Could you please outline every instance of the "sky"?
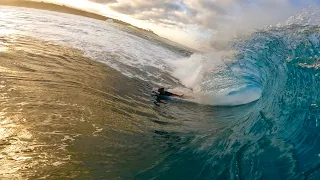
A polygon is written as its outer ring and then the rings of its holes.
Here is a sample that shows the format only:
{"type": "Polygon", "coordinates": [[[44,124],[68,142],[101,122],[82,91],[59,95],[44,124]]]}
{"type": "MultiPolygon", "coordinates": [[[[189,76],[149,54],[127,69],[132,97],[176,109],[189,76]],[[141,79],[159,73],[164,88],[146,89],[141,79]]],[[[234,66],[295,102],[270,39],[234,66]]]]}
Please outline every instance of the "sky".
{"type": "Polygon", "coordinates": [[[305,7],[317,5],[319,0],[227,0],[44,0],[48,2],[61,3],[122,20],[138,27],[146,29],[150,29],[161,36],[199,50],[208,48],[212,45],[212,41],[216,42],[225,41],[239,34],[249,32],[254,29],[260,28],[282,22],[305,7]]]}

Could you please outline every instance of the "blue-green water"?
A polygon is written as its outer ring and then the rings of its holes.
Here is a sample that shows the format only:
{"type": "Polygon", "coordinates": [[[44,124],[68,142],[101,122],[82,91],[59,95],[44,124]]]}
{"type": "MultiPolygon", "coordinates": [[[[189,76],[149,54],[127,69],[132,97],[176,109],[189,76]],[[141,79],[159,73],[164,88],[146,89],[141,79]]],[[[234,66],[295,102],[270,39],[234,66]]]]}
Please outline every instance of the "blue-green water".
{"type": "MultiPolygon", "coordinates": [[[[236,52],[218,67],[206,69],[219,71],[202,71],[194,90],[194,97],[186,100],[173,99],[159,106],[154,105],[154,97],[149,94],[152,87],[162,85],[175,88],[184,88],[185,80],[180,74],[175,74],[175,67],[166,62],[176,60],[188,62],[198,56],[186,57],[178,48],[173,50],[157,37],[142,38],[130,33],[128,29],[81,17],[44,11],[15,8],[1,7],[0,43],[0,179],[187,179],[320,179],[319,114],[319,53],[320,39],[319,26],[316,22],[307,24],[297,22],[258,31],[245,38],[232,41],[231,49],[236,52]]],[[[208,66],[216,63],[213,58],[200,60],[208,66]]],[[[199,57],[217,57],[210,54],[206,54],[199,57]]]]}

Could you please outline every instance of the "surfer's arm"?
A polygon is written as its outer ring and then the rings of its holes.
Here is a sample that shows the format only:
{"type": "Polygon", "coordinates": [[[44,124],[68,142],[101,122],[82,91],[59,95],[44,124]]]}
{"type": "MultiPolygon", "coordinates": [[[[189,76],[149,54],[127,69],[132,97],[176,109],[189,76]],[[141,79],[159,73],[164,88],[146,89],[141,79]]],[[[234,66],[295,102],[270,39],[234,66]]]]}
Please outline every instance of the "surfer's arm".
{"type": "Polygon", "coordinates": [[[182,97],[183,95],[184,94],[179,94],[171,93],[173,96],[182,97]]]}

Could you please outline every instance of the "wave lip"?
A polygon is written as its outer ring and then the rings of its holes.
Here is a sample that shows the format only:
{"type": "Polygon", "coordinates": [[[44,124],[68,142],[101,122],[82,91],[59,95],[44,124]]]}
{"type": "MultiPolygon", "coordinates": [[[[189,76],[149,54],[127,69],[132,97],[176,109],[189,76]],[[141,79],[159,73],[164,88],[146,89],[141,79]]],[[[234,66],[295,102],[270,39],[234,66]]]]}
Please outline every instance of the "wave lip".
{"type": "Polygon", "coordinates": [[[262,92],[262,90],[258,87],[257,87],[249,85],[248,86],[235,90],[231,91],[219,92],[216,93],[212,92],[204,93],[200,92],[195,94],[195,97],[199,103],[220,106],[235,106],[247,104],[256,101],[260,99],[262,92]]]}
{"type": "MultiPolygon", "coordinates": [[[[188,58],[172,61],[174,62],[168,62],[173,68],[172,75],[180,80],[180,82],[188,88],[193,89],[193,98],[197,103],[218,106],[234,106],[247,104],[258,100],[261,96],[262,91],[258,83],[254,81],[248,80],[248,78],[242,78],[245,76],[255,71],[253,71],[241,67],[237,61],[233,51],[224,51],[216,52],[218,51],[205,54],[195,54],[188,58]]],[[[260,76],[256,71],[254,76],[260,76]]]]}

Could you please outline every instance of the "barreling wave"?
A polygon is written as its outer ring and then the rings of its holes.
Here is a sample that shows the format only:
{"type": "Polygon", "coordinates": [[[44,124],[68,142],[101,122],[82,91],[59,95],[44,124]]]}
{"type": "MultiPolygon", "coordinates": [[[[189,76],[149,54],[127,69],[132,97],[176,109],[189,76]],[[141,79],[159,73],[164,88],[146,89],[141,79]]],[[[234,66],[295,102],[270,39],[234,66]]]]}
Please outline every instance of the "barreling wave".
{"type": "MultiPolygon", "coordinates": [[[[39,167],[44,162],[41,154],[48,154],[46,161],[58,167],[48,169],[56,177],[65,177],[70,174],[69,167],[76,170],[70,173],[80,178],[101,177],[132,179],[303,179],[320,179],[320,142],[319,133],[320,129],[319,60],[320,32],[319,11],[305,12],[291,18],[282,25],[267,28],[231,42],[229,49],[205,54],[195,54],[187,58],[159,45],[121,31],[115,27],[92,21],[80,21],[76,17],[46,12],[19,11],[6,7],[2,14],[11,14],[12,18],[2,18],[1,32],[5,32],[1,40],[0,50],[2,54],[2,78],[0,87],[4,102],[0,113],[6,134],[0,144],[7,150],[15,152],[1,154],[0,160],[7,162],[6,169],[13,170],[21,166],[21,174],[26,173],[37,176],[49,175],[47,166],[42,171],[39,167]],[[149,91],[156,82],[177,87],[183,86],[170,75],[177,78],[187,87],[193,89],[197,101],[204,104],[233,106],[251,103],[243,106],[229,107],[202,106],[197,104],[174,102],[156,108],[150,101],[149,91]],[[27,168],[17,157],[23,153],[27,159],[32,151],[34,159],[25,162],[40,163],[32,168],[27,168]],[[43,144],[46,148],[21,150],[16,152],[17,146],[26,139],[26,144],[34,145],[43,144]],[[131,77],[143,77],[134,79],[123,76],[119,73],[83,57],[83,53],[95,60],[106,64],[131,77]],[[21,128],[34,133],[26,138],[24,133],[15,135],[21,128]],[[50,42],[45,42],[29,38],[21,38],[26,34],[50,42]],[[36,23],[40,17],[51,24],[36,23]],[[59,44],[67,44],[79,50],[68,48],[59,44]],[[19,18],[15,15],[27,14],[27,17],[19,18]],[[72,31],[66,29],[65,22],[72,31]],[[7,26],[15,24],[12,28],[7,26]]],[[[8,172],[1,171],[0,176],[6,175],[8,172]]]]}
{"type": "Polygon", "coordinates": [[[317,83],[313,82],[318,75],[316,71],[320,67],[319,62],[320,58],[318,49],[320,41],[319,32],[319,26],[315,17],[319,16],[319,10],[315,9],[312,14],[304,11],[300,14],[292,17],[283,25],[271,26],[253,33],[249,36],[233,40],[228,50],[213,52],[205,54],[196,54],[188,58],[173,62],[175,69],[172,74],[179,79],[186,86],[193,89],[195,97],[200,103],[215,105],[224,105],[231,106],[245,104],[261,99],[267,103],[280,96],[290,96],[290,98],[283,98],[291,102],[291,99],[297,99],[307,85],[306,91],[310,97],[309,91],[317,87],[317,83]],[[304,79],[310,73],[311,77],[304,79]],[[314,70],[314,72],[309,71],[314,70]]]}
{"type": "Polygon", "coordinates": [[[287,22],[280,25],[259,30],[247,37],[233,41],[231,46],[233,51],[228,53],[214,52],[204,55],[193,55],[190,61],[176,61],[177,68],[174,72],[174,76],[180,79],[184,85],[194,89],[196,96],[200,96],[200,102],[216,105],[224,105],[233,106],[255,101],[248,107],[249,113],[244,116],[239,116],[239,112],[235,113],[236,122],[225,129],[219,138],[218,142],[207,142],[209,148],[200,149],[198,154],[212,154],[202,168],[201,175],[214,179],[319,179],[320,175],[319,152],[320,108],[320,96],[319,92],[320,84],[320,51],[320,25],[317,21],[319,16],[319,9],[312,12],[305,12],[290,18],[287,22]],[[216,162],[229,162],[225,166],[216,162]],[[182,69],[189,66],[188,73],[182,69]],[[193,62],[192,58],[201,59],[193,62]],[[218,147],[224,150],[217,151],[218,147]],[[204,92],[208,96],[202,96],[204,92]]]}

